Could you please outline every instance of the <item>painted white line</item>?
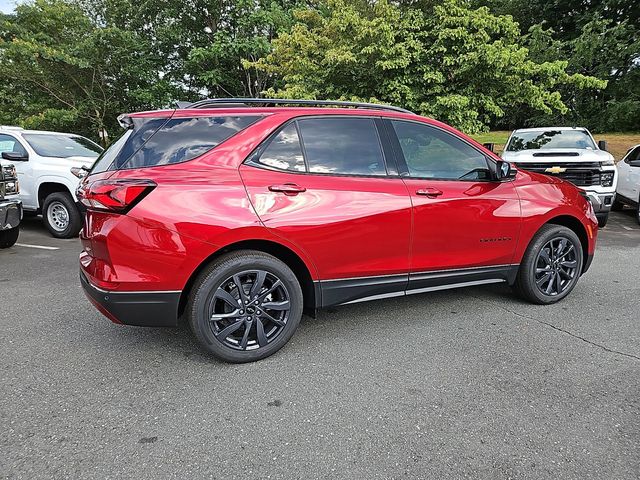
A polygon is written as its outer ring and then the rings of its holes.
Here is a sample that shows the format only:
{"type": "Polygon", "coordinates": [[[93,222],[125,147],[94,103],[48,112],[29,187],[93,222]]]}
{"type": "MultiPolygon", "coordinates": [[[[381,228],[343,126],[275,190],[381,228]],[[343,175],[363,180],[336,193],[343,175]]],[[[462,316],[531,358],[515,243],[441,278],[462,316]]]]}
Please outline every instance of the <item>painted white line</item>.
{"type": "Polygon", "coordinates": [[[634,230],[633,228],[626,226],[623,225],[623,228],[626,230],[630,231],[634,230]]]}
{"type": "Polygon", "coordinates": [[[56,247],[37,245],[25,244],[19,243],[17,243],[14,245],[22,247],[39,249],[48,250],[58,250],[59,248],[60,247],[56,247]]]}

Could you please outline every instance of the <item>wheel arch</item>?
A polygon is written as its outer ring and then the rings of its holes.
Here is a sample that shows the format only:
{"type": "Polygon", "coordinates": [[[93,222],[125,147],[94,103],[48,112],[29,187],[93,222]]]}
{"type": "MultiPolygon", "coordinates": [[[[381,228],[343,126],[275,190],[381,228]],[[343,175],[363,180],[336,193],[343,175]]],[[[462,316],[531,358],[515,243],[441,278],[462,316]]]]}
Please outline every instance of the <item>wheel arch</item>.
{"type": "Polygon", "coordinates": [[[551,224],[565,226],[574,232],[578,237],[582,247],[584,263],[586,266],[586,260],[588,256],[589,243],[587,230],[581,221],[577,218],[570,215],[560,215],[550,219],[544,224],[551,224]]]}
{"type": "Polygon", "coordinates": [[[232,243],[220,248],[204,259],[192,273],[186,283],[182,291],[178,307],[178,314],[179,318],[183,314],[194,283],[199,274],[214,260],[227,253],[240,250],[253,250],[269,254],[277,258],[289,266],[293,271],[301,285],[304,301],[304,309],[307,314],[315,317],[315,311],[319,302],[319,289],[318,292],[309,268],[300,256],[288,247],[274,241],[259,239],[245,240],[232,243]]]}
{"type": "Polygon", "coordinates": [[[38,208],[42,211],[46,197],[51,194],[59,192],[62,193],[69,193],[75,201],[74,196],[67,185],[59,181],[49,180],[41,183],[38,187],[38,192],[37,196],[38,200],[38,208]]]}

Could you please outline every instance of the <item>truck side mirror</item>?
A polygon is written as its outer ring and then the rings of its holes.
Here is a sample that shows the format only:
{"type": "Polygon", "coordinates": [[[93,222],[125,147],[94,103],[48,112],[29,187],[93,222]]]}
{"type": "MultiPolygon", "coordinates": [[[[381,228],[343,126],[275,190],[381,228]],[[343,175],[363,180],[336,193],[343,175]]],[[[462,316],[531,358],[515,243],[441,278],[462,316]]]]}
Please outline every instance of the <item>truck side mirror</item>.
{"type": "Polygon", "coordinates": [[[4,151],[1,155],[3,159],[13,161],[28,161],[29,157],[26,153],[4,151]]]}
{"type": "Polygon", "coordinates": [[[603,151],[608,151],[608,145],[606,140],[599,140],[598,143],[598,148],[603,151]]]}

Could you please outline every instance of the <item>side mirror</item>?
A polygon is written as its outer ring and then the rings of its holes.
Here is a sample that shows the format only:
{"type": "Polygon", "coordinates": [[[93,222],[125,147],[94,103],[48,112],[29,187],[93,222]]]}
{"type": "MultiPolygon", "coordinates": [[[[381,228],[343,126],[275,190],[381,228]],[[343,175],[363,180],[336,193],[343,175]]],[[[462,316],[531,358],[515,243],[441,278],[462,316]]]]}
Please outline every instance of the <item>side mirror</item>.
{"type": "Polygon", "coordinates": [[[606,140],[599,140],[598,143],[598,148],[603,151],[608,151],[608,145],[606,140]]]}
{"type": "Polygon", "coordinates": [[[484,147],[489,150],[489,151],[494,152],[495,144],[493,143],[483,143],[483,147],[484,147]]]}
{"type": "Polygon", "coordinates": [[[629,165],[632,167],[640,167],[640,159],[636,160],[633,160],[629,162],[629,165]]]}
{"type": "Polygon", "coordinates": [[[497,180],[502,181],[502,180],[515,177],[516,171],[510,164],[510,163],[502,160],[496,161],[496,176],[497,180]]]}
{"type": "Polygon", "coordinates": [[[13,161],[28,161],[29,158],[27,153],[11,152],[6,151],[1,153],[1,155],[3,159],[13,161]]]}

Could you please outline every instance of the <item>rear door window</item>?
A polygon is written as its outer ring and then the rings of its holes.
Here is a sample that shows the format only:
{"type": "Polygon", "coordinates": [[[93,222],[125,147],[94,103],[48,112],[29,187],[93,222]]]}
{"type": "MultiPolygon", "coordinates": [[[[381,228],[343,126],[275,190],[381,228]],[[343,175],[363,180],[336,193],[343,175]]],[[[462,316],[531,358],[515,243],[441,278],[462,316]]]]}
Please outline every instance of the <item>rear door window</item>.
{"type": "Polygon", "coordinates": [[[308,118],[297,120],[309,173],[314,173],[347,175],[382,176],[387,175],[381,144],[373,118],[341,117],[334,117],[308,118]]]}
{"type": "Polygon", "coordinates": [[[295,123],[290,123],[275,136],[268,144],[258,159],[259,163],[272,168],[302,172],[306,171],[305,163],[297,129],[295,123]]]}

